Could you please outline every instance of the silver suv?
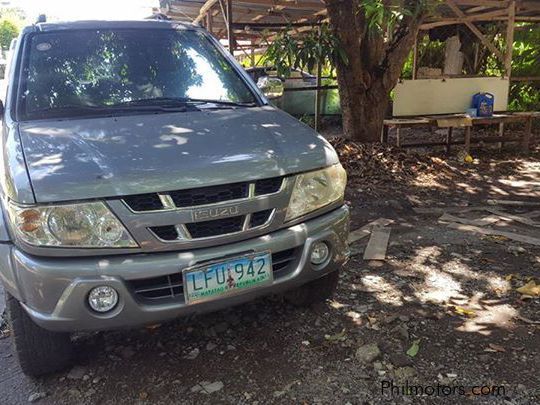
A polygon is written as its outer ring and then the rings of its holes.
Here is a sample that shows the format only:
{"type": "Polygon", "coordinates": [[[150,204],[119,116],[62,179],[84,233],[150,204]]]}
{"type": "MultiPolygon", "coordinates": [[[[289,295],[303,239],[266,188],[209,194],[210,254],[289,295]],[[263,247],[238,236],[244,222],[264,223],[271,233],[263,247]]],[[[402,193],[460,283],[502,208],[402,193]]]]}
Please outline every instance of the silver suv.
{"type": "Polygon", "coordinates": [[[66,368],[72,355],[71,332],[134,327],[240,304],[263,295],[283,292],[293,303],[304,305],[329,298],[337,285],[338,271],[347,258],[348,210],[343,201],[346,175],[333,148],[322,137],[287,114],[273,107],[245,72],[211,35],[198,27],[166,21],[38,23],[23,30],[13,51],[3,109],[0,238],[0,276],[4,284],[16,351],[23,371],[32,376],[66,368]]]}

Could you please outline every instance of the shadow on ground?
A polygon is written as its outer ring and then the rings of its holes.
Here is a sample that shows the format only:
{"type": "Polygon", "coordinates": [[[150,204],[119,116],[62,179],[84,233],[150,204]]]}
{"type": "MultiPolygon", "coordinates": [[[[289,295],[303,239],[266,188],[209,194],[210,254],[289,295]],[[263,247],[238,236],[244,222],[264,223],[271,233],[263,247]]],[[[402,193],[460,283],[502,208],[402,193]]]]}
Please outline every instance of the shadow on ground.
{"type": "MultiPolygon", "coordinates": [[[[490,394],[476,399],[475,403],[536,403],[540,401],[538,366],[540,359],[539,325],[523,321],[539,319],[539,298],[525,299],[514,290],[536,276],[540,268],[540,248],[497,238],[485,237],[450,229],[435,216],[416,214],[411,207],[469,206],[482,203],[488,198],[537,201],[540,196],[540,156],[538,152],[528,157],[516,158],[511,154],[477,154],[478,164],[467,165],[440,156],[431,157],[409,176],[396,176],[392,169],[381,178],[376,195],[365,191],[368,180],[352,172],[347,198],[351,205],[353,229],[380,217],[394,219],[386,262],[364,262],[361,253],[368,238],[353,245],[357,253],[343,270],[337,293],[333,300],[309,309],[298,309],[287,304],[279,297],[270,297],[242,306],[192,319],[180,320],[154,328],[83,335],[77,337],[78,359],[73,370],[33,381],[22,376],[8,349],[9,339],[0,340],[0,389],[5,403],[26,403],[31,394],[42,394],[41,403],[231,403],[247,404],[266,403],[378,403],[383,399],[393,402],[435,403],[446,400],[459,403],[471,398],[473,386],[491,387],[490,394]],[[416,397],[381,390],[391,382],[396,387],[406,385],[464,387],[465,396],[424,395],[416,397]],[[362,356],[362,351],[370,344],[378,348],[368,360],[362,356]],[[207,383],[216,391],[209,394],[200,389],[207,383]]],[[[508,228],[529,233],[538,231],[510,223],[508,228]]]]}

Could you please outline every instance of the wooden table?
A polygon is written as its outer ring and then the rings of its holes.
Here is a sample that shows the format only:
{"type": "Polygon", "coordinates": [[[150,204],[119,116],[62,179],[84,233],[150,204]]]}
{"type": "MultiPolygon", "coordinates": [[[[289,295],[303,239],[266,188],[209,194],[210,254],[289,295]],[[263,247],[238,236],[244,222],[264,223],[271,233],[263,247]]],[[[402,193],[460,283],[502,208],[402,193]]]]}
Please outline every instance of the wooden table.
{"type": "Polygon", "coordinates": [[[385,120],[381,137],[381,142],[388,143],[388,132],[390,128],[395,128],[397,136],[397,147],[403,147],[446,146],[446,151],[450,153],[451,145],[464,144],[466,153],[470,153],[471,142],[498,143],[499,149],[503,148],[505,142],[520,142],[524,152],[528,152],[529,150],[532,133],[533,120],[540,117],[540,112],[522,112],[518,113],[513,113],[495,114],[490,117],[469,117],[463,114],[443,115],[417,117],[409,118],[397,118],[385,120]],[[402,128],[414,128],[416,127],[428,127],[432,132],[434,128],[447,128],[447,136],[445,142],[429,142],[402,144],[402,128]],[[498,135],[472,139],[472,128],[479,125],[498,125],[498,135]],[[506,124],[520,122],[525,123],[525,131],[522,137],[508,136],[504,134],[506,124]],[[459,142],[453,141],[452,137],[454,128],[465,128],[465,138],[463,142],[459,142]]]}

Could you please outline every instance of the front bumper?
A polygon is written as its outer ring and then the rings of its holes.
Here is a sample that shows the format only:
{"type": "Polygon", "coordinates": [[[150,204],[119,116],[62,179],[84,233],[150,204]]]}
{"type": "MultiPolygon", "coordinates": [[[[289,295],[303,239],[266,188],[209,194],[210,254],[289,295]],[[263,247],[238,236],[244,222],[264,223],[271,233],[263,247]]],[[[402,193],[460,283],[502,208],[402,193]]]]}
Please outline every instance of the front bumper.
{"type": "Polygon", "coordinates": [[[75,331],[112,329],[156,323],[178,317],[217,310],[251,300],[259,296],[282,292],[309,282],[335,270],[347,260],[348,254],[347,244],[349,211],[345,205],[336,210],[300,224],[258,237],[240,242],[190,251],[98,257],[60,258],[31,256],[11,245],[0,245],[0,272],[5,285],[9,292],[20,300],[30,316],[38,325],[49,330],[75,332],[75,331]],[[267,250],[276,253],[295,248],[296,255],[286,272],[275,273],[273,284],[236,295],[186,306],[183,299],[144,301],[137,296],[131,287],[131,281],[160,276],[178,274],[185,268],[211,260],[267,250]],[[118,291],[120,299],[115,309],[105,314],[97,314],[87,306],[88,292],[97,285],[109,285],[118,291]],[[323,267],[315,267],[308,261],[313,243],[322,239],[331,245],[331,260],[323,267]]]}

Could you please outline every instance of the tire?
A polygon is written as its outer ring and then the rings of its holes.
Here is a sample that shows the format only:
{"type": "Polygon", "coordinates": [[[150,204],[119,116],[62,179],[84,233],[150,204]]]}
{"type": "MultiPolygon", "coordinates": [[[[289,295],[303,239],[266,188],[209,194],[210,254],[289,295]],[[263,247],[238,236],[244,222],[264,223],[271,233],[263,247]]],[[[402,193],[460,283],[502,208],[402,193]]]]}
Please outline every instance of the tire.
{"type": "Polygon", "coordinates": [[[14,350],[17,355],[21,369],[27,375],[33,377],[60,371],[70,366],[73,356],[73,345],[71,341],[69,333],[63,333],[51,332],[36,325],[29,316],[16,299],[8,294],[6,294],[6,308],[13,338],[14,350]]]}
{"type": "Polygon", "coordinates": [[[286,293],[285,294],[285,299],[294,305],[304,307],[323,302],[332,297],[337,287],[339,276],[339,270],[337,270],[324,276],[299,287],[286,293]]]}

